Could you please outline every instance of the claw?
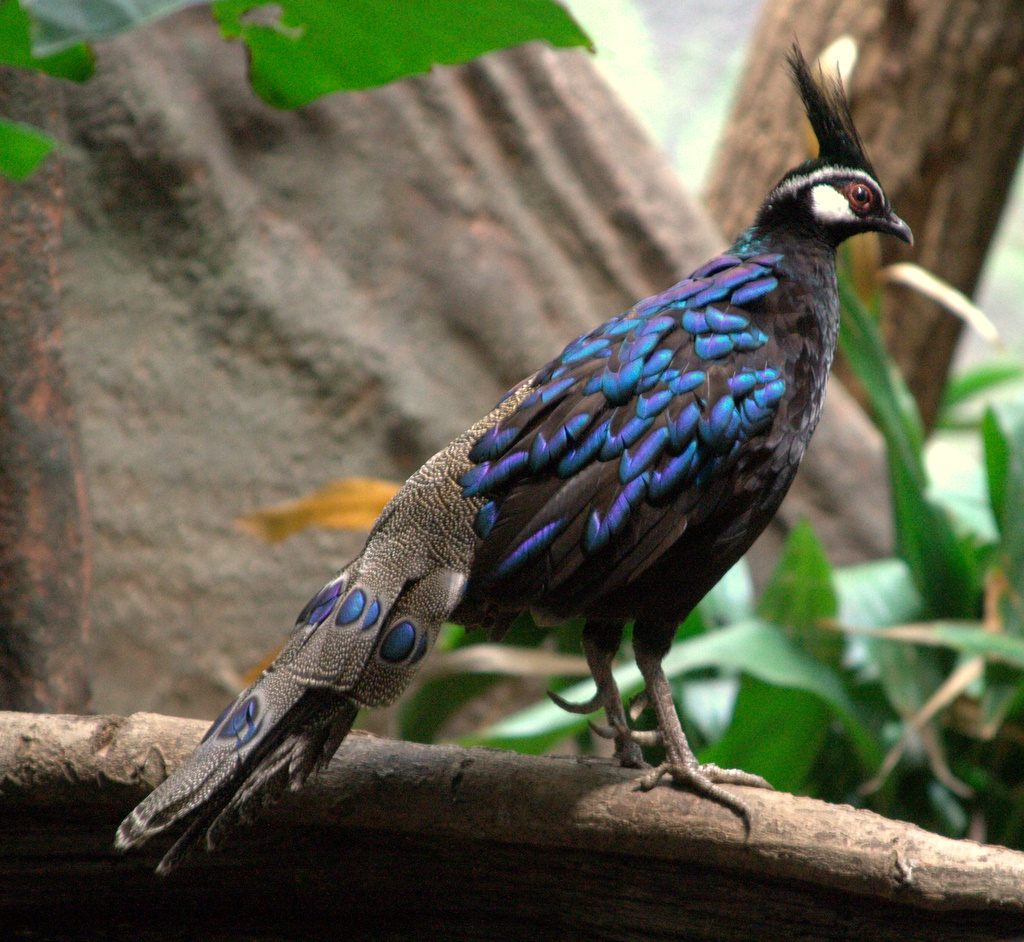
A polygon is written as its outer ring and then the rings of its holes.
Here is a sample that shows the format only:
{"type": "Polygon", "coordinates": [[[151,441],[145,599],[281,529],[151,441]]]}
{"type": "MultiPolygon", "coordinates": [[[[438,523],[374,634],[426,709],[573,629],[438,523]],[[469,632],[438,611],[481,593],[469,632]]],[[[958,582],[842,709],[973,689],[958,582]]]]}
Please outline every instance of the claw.
{"type": "Polygon", "coordinates": [[[604,700],[600,688],[593,698],[583,703],[571,703],[552,691],[547,692],[548,696],[556,706],[570,713],[583,715],[595,712],[603,706],[604,700]]]}
{"type": "Polygon", "coordinates": [[[627,727],[620,730],[608,725],[600,725],[591,721],[590,727],[593,732],[601,738],[619,740],[632,742],[643,748],[663,745],[663,738],[659,730],[638,731],[627,727]]]}
{"type": "Polygon", "coordinates": [[[589,726],[592,732],[600,738],[611,740],[615,739],[618,734],[616,730],[611,726],[599,724],[593,721],[589,721],[589,726]]]}
{"type": "Polygon", "coordinates": [[[671,762],[666,762],[644,775],[637,783],[638,790],[648,791],[655,787],[663,776],[669,775],[674,782],[727,808],[742,820],[746,834],[750,835],[751,825],[750,810],[746,802],[722,788],[720,784],[741,785],[774,790],[772,785],[760,776],[737,769],[722,769],[711,763],[690,767],[671,762]]]}
{"type": "Polygon", "coordinates": [[[646,690],[642,690],[632,698],[629,704],[628,713],[629,718],[634,722],[638,720],[640,716],[648,706],[648,699],[646,690]]]}

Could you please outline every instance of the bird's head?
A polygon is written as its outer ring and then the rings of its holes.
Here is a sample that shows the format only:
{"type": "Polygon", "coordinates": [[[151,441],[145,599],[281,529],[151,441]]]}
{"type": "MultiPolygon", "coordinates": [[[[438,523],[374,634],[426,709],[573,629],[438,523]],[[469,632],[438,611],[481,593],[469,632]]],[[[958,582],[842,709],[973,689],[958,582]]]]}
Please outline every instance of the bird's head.
{"type": "Polygon", "coordinates": [[[868,158],[852,121],[839,77],[821,76],[817,81],[799,49],[794,46],[789,62],[809,120],[819,145],[819,156],[798,166],[785,175],[765,201],[758,218],[758,225],[766,226],[810,227],[836,245],[859,232],[874,231],[891,234],[911,244],[913,240],[909,226],[894,213],[868,158]]]}

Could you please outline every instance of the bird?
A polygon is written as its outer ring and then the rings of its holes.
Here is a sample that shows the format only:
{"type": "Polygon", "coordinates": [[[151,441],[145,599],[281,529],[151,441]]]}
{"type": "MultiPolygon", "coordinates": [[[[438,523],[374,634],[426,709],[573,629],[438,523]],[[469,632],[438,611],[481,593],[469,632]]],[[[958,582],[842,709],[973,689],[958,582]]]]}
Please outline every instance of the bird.
{"type": "Polygon", "coordinates": [[[678,283],[576,338],[551,362],[512,388],[490,413],[421,466],[384,507],[360,552],[307,603],[279,657],[217,718],[191,756],[132,811],[116,831],[115,847],[133,848],[171,827],[183,829],[156,869],[165,874],[203,849],[211,852],[286,790],[296,790],[334,755],[360,709],[386,706],[401,696],[447,620],[489,630],[498,638],[523,611],[545,624],[582,617],[581,645],[596,685],[595,697],[583,704],[556,703],[577,712],[603,711],[621,765],[642,769],[638,787],[649,790],[664,778],[734,812],[750,832],[750,808],[728,786],[772,787],[758,775],[698,762],[683,731],[661,663],[683,619],[756,539],[782,503],[818,421],[839,330],[836,248],[848,237],[872,230],[913,243],[911,229],[892,209],[853,125],[840,78],[811,68],[795,44],[787,62],[818,144],[818,155],[786,172],[730,247],[678,283]],[[657,731],[634,731],[611,672],[627,624],[632,623],[633,654],[644,680],[643,702],[656,714],[657,731]],[[651,769],[641,751],[655,739],[664,747],[664,762],[651,769]]]}

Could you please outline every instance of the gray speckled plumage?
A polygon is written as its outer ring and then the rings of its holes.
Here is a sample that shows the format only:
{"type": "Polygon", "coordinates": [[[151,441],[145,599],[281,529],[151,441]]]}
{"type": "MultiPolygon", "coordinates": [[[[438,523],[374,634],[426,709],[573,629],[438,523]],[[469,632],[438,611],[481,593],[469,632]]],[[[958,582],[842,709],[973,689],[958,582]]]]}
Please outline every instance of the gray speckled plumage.
{"type": "Polygon", "coordinates": [[[697,763],[682,731],[661,663],[680,621],[748,547],[773,516],[791,482],[818,419],[839,329],[834,249],[856,231],[877,230],[910,240],[910,230],[893,212],[859,144],[837,83],[818,87],[797,50],[790,64],[821,147],[819,157],[789,172],[766,199],[753,224],[729,249],[674,286],[588,332],[512,391],[492,412],[419,469],[382,511],[361,554],[305,606],[291,638],[274,663],[224,711],[191,757],[128,816],[117,831],[116,846],[125,850],[180,822],[185,830],[159,865],[165,873],[202,845],[210,850],[285,788],[297,788],[336,751],[360,708],[388,705],[401,694],[448,618],[501,633],[521,611],[530,610],[545,620],[584,615],[583,646],[598,689],[587,704],[562,706],[582,712],[604,707],[623,764],[643,767],[641,748],[651,737],[631,730],[610,670],[626,622],[633,621],[633,645],[667,760],[640,780],[649,789],[664,775],[750,820],[744,803],[722,784],[771,787],[757,776],[697,763]]]}

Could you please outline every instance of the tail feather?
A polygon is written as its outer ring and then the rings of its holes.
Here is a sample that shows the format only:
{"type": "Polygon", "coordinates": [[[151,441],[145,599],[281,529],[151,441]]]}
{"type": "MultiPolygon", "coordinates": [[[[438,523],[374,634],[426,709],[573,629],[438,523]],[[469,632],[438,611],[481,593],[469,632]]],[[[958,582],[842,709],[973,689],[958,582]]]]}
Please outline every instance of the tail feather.
{"type": "Polygon", "coordinates": [[[285,789],[298,790],[309,775],[329,760],[349,730],[359,709],[356,704],[331,690],[306,688],[292,707],[276,720],[246,755],[236,758],[223,734],[236,714],[253,696],[251,687],[226,712],[228,718],[219,720],[193,755],[154,791],[120,824],[114,844],[120,851],[136,847],[175,824],[186,823],[186,829],[162,859],[156,871],[164,875],[201,850],[215,850],[239,824],[248,823],[263,808],[277,799],[285,789]]]}
{"type": "MultiPolygon", "coordinates": [[[[121,851],[135,847],[176,824],[185,830],[158,866],[158,872],[167,873],[198,849],[214,850],[241,823],[247,821],[288,788],[295,790],[334,753],[351,726],[360,707],[386,706],[400,696],[435,641],[441,625],[459,603],[465,587],[473,543],[471,525],[457,514],[436,532],[423,528],[423,500],[435,500],[439,512],[458,504],[443,504],[437,494],[446,489],[459,494],[444,452],[398,493],[378,520],[363,552],[317,593],[302,612],[288,643],[264,673],[227,708],[188,760],[137,807],[120,826],[114,844],[121,851]]],[[[458,445],[468,449],[468,437],[458,445]]]]}

